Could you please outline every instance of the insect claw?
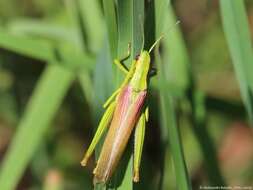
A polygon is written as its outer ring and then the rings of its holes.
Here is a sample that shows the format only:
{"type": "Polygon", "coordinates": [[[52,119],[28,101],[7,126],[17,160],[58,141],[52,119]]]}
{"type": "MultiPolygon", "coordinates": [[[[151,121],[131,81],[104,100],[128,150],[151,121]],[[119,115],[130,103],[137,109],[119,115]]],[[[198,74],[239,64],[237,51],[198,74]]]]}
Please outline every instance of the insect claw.
{"type": "Polygon", "coordinates": [[[135,182],[139,182],[139,170],[135,170],[137,171],[134,171],[133,181],[135,182]]]}
{"type": "Polygon", "coordinates": [[[86,166],[87,164],[88,158],[87,157],[83,157],[85,158],[80,162],[82,166],[86,166]]]}
{"type": "Polygon", "coordinates": [[[97,166],[96,166],[93,171],[94,176],[95,175],[97,171],[97,166]]]}

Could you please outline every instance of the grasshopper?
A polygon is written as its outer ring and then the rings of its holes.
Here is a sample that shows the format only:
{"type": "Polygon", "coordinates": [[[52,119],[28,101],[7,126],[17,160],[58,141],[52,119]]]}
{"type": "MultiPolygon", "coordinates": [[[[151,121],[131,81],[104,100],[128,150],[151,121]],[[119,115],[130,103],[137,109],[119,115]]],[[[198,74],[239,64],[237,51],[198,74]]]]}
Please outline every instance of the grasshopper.
{"type": "Polygon", "coordinates": [[[133,167],[134,171],[133,176],[133,182],[139,182],[139,171],[142,153],[145,131],[145,127],[149,117],[149,109],[145,102],[147,96],[148,82],[150,77],[154,74],[150,68],[150,53],[157,43],[164,37],[162,35],[151,47],[148,51],[142,49],[140,54],[133,60],[129,70],[122,61],[126,60],[130,55],[130,45],[128,48],[128,53],[126,57],[122,59],[115,59],[114,62],[126,76],[119,88],[110,96],[103,106],[106,110],[100,122],[94,137],[81,163],[82,166],[86,166],[88,160],[95,148],[95,147],[108,126],[109,130],[107,134],[96,166],[93,172],[94,176],[94,183],[106,183],[112,175],[126,147],[133,129],[135,130],[134,141],[134,150],[133,167]]]}

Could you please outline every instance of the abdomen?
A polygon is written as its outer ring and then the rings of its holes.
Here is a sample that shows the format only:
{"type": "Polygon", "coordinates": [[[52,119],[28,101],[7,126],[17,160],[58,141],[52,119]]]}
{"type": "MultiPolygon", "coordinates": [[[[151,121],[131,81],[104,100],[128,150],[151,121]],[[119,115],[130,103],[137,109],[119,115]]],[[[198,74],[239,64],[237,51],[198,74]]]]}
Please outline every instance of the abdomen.
{"type": "Polygon", "coordinates": [[[122,90],[118,96],[117,103],[112,121],[107,135],[105,140],[98,160],[97,165],[93,172],[94,174],[94,183],[99,183],[108,181],[116,167],[126,147],[128,141],[130,137],[132,131],[135,125],[139,118],[141,110],[143,106],[146,95],[146,91],[134,92],[130,85],[126,85],[122,90]]]}

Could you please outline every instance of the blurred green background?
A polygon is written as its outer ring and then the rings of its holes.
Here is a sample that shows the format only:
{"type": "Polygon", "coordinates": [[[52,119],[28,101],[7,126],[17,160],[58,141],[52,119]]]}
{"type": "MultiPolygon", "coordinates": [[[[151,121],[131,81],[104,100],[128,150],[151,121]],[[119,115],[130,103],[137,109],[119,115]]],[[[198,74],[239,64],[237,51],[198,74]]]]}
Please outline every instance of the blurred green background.
{"type": "Polygon", "coordinates": [[[150,120],[147,124],[139,184],[132,184],[132,160],[133,138],[131,140],[118,170],[110,183],[102,188],[124,190],[137,189],[177,189],[181,190],[190,189],[196,190],[203,186],[230,186],[253,187],[253,132],[251,128],[253,108],[252,98],[253,82],[251,75],[253,67],[252,41],[253,31],[253,1],[207,0],[173,0],[140,1],[128,0],[20,0],[0,0],[0,190],[14,189],[25,190],[93,189],[92,172],[95,165],[95,157],[90,160],[86,168],[80,167],[80,161],[92,138],[103,111],[102,105],[120,83],[122,75],[112,63],[113,58],[121,57],[127,52],[127,45],[130,41],[132,45],[131,58],[127,61],[127,65],[140,51],[142,39],[145,34],[145,50],[162,34],[166,35],[152,57],[152,66],[158,69],[158,76],[151,79],[148,101],[150,108],[150,120]],[[174,25],[179,20],[180,24],[174,25]]]}

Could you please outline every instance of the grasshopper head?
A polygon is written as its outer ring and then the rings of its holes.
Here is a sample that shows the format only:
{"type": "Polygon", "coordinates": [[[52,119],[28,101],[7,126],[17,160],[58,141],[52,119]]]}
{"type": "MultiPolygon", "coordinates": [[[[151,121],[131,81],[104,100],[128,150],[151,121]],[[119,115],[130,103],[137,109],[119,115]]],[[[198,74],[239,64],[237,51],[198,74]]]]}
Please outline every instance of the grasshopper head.
{"type": "Polygon", "coordinates": [[[143,73],[142,74],[144,78],[145,77],[146,80],[149,71],[150,65],[150,56],[149,52],[144,50],[145,51],[142,51],[137,60],[136,71],[138,68],[139,72],[143,73]]]}
{"type": "Polygon", "coordinates": [[[139,90],[145,90],[147,87],[147,79],[150,66],[150,55],[148,51],[142,51],[138,57],[136,59],[136,66],[135,71],[132,78],[130,83],[133,88],[138,91],[139,90]]]}

